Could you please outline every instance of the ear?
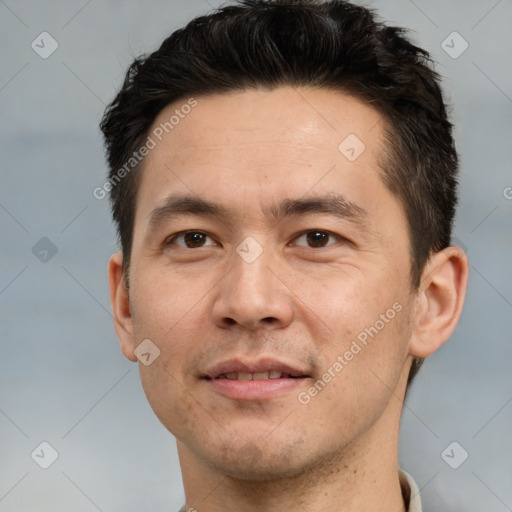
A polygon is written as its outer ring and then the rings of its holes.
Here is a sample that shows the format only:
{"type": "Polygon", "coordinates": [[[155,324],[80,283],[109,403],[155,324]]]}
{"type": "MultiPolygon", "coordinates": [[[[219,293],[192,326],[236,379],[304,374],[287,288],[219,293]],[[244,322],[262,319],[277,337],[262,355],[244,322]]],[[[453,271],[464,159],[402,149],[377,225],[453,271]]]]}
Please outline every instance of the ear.
{"type": "Polygon", "coordinates": [[[415,357],[427,357],[436,351],[452,334],[461,314],[467,286],[469,266],[466,254],[460,247],[451,246],[434,254],[427,263],[423,271],[417,298],[414,332],[409,345],[409,354],[415,357]]]}
{"type": "Polygon", "coordinates": [[[130,308],[129,291],[126,287],[123,275],[123,257],[121,253],[115,253],[110,258],[108,268],[110,291],[110,300],[113,313],[115,329],[121,344],[121,349],[126,358],[134,362],[138,360],[134,354],[135,345],[133,331],[133,322],[130,308]]]}

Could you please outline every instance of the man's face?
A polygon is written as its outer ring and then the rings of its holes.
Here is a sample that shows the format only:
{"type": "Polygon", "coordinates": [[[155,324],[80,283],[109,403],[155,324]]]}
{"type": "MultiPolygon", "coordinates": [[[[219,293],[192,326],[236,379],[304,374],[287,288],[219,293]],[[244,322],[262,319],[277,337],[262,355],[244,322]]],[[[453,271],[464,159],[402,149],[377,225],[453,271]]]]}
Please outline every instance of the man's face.
{"type": "MultiPolygon", "coordinates": [[[[203,463],[226,474],[250,479],[291,476],[360,442],[384,419],[399,380],[405,378],[414,298],[410,292],[410,255],[406,221],[398,200],[386,189],[379,174],[378,160],[385,150],[382,117],[372,108],[351,97],[333,91],[281,88],[271,91],[255,90],[196,98],[198,104],[147,155],[137,198],[130,272],[130,307],[133,324],[133,339],[123,338],[125,354],[148,338],[161,352],[151,365],[140,365],[142,382],[150,404],[163,424],[177,437],[183,449],[203,463]],[[200,199],[221,207],[214,215],[192,204],[200,199]]],[[[152,130],[170,118],[187,100],[168,106],[155,121],[152,130]]]]}

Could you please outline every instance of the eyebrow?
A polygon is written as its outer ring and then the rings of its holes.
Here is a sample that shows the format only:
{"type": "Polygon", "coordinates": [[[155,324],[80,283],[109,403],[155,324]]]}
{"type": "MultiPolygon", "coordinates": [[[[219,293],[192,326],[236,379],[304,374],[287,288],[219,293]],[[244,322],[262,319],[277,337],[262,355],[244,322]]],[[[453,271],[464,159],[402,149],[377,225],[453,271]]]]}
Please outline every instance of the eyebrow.
{"type": "Polygon", "coordinates": [[[265,209],[268,216],[278,221],[286,217],[293,216],[299,216],[311,214],[328,214],[339,218],[353,221],[359,223],[365,220],[368,216],[368,212],[364,209],[347,199],[342,195],[331,194],[327,196],[321,196],[311,197],[307,199],[285,199],[278,205],[273,205],[265,209]]]}
{"type": "MultiPolygon", "coordinates": [[[[362,225],[367,219],[369,212],[341,195],[335,193],[330,195],[296,199],[284,199],[281,203],[272,205],[262,208],[264,215],[275,221],[280,221],[286,217],[297,216],[305,216],[311,214],[327,214],[362,225]]],[[[164,203],[152,210],[148,216],[150,229],[154,229],[164,222],[176,217],[185,215],[205,217],[217,217],[226,222],[233,221],[238,216],[222,205],[196,196],[182,195],[171,195],[165,199],[164,203]]]]}

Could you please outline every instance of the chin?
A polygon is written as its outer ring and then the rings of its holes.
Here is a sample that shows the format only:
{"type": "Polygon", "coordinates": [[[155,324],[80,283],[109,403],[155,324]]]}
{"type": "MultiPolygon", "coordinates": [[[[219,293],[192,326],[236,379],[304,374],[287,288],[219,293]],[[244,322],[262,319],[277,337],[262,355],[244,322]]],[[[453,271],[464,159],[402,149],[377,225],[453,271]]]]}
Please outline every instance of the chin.
{"type": "Polygon", "coordinates": [[[274,440],[273,444],[265,440],[248,440],[243,444],[234,445],[232,440],[221,446],[212,444],[207,454],[202,447],[200,456],[204,462],[218,472],[236,480],[257,481],[263,482],[294,478],[306,472],[318,462],[309,458],[315,459],[314,454],[304,449],[303,439],[294,441],[289,439],[274,440]]]}
{"type": "Polygon", "coordinates": [[[225,460],[214,466],[216,471],[226,476],[236,480],[258,482],[269,482],[279,480],[295,478],[308,471],[309,463],[302,467],[299,461],[295,461],[293,466],[268,460],[260,460],[252,466],[247,465],[247,462],[237,461],[230,461],[226,465],[225,460]]]}

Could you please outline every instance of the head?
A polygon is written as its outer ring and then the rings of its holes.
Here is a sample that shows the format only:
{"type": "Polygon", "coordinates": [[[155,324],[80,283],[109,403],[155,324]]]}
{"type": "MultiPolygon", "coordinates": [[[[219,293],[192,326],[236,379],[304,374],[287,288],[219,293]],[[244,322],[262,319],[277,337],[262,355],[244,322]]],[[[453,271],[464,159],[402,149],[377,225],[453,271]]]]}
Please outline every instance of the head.
{"type": "MultiPolygon", "coordinates": [[[[150,366],[141,365],[142,382],[151,404],[161,421],[191,450],[210,464],[235,468],[226,451],[235,438],[240,449],[249,445],[258,453],[276,453],[287,465],[300,448],[304,464],[310,464],[349,444],[380,421],[398,388],[401,399],[422,362],[451,335],[460,313],[467,271],[464,254],[449,244],[456,203],[457,156],[437,76],[425,51],[412,44],[401,29],[382,25],[368,9],[338,0],[327,2],[282,0],[270,2],[242,2],[196,19],[167,38],[155,53],[135,60],[102,122],[110,168],[111,202],[122,250],[110,263],[112,302],[124,354],[134,361],[136,346],[149,338],[161,354],[150,366]],[[234,359],[278,356],[307,375],[292,407],[287,394],[270,401],[232,401],[211,390],[212,372],[221,372],[225,355],[234,359]],[[316,444],[310,439],[317,426],[307,424],[312,415],[328,425],[325,440],[316,444]],[[275,429],[288,410],[294,421],[285,441],[275,429]],[[333,408],[332,422],[320,417],[333,408]],[[226,426],[222,418],[240,416],[226,426]],[[332,437],[342,424],[342,439],[332,437]],[[245,436],[249,425],[254,437],[245,436]]],[[[279,462],[261,462],[271,464],[279,474],[279,462]]]]}

